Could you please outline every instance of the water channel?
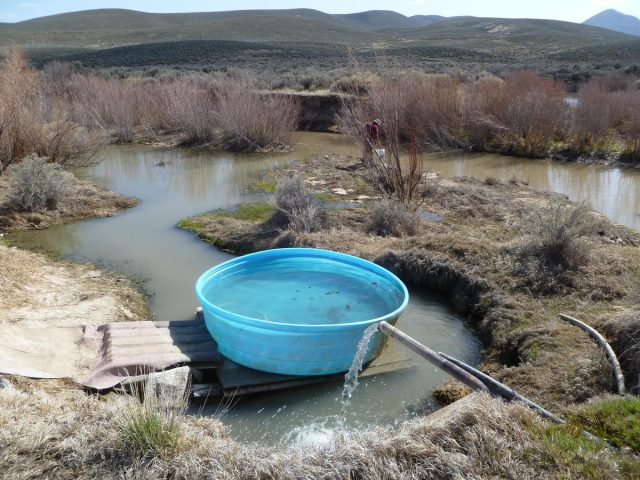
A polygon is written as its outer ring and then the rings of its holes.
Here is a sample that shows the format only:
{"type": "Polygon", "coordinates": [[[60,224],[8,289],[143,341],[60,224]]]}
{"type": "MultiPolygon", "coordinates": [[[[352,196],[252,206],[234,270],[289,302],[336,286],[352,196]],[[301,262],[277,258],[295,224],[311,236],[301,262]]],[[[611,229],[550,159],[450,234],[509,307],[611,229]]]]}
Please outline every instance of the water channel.
{"type": "MultiPolygon", "coordinates": [[[[264,171],[306,158],[315,153],[340,153],[357,154],[355,147],[338,135],[314,133],[298,134],[295,151],[289,153],[241,155],[199,150],[157,148],[144,146],[114,147],[104,152],[104,161],[96,166],[78,171],[79,175],[120,193],[141,199],[138,206],[113,217],[86,221],[12,235],[13,241],[23,247],[46,251],[74,261],[90,262],[141,278],[150,296],[150,305],[156,320],[192,319],[196,304],[193,289],[196,278],[207,269],[231,257],[174,226],[180,219],[207,211],[230,208],[241,203],[265,199],[265,195],[249,190],[248,186],[264,171]]],[[[575,200],[586,199],[598,210],[620,223],[640,230],[640,170],[611,167],[582,165],[490,155],[449,153],[425,155],[425,167],[446,176],[494,177],[507,180],[513,177],[527,181],[536,188],[558,191],[575,200]]],[[[314,441],[323,440],[335,425],[340,411],[341,384],[323,384],[287,392],[267,394],[236,402],[223,418],[233,436],[243,440],[268,443],[314,441]]],[[[419,360],[416,369],[363,381],[355,393],[346,426],[360,428],[372,425],[391,425],[429,407],[432,389],[444,379],[443,373],[419,360]]],[[[468,326],[440,299],[424,292],[412,291],[409,308],[397,323],[400,328],[432,348],[446,352],[472,364],[479,360],[479,345],[468,326]]],[[[204,409],[201,414],[215,414],[220,408],[213,406],[204,409]]]]}

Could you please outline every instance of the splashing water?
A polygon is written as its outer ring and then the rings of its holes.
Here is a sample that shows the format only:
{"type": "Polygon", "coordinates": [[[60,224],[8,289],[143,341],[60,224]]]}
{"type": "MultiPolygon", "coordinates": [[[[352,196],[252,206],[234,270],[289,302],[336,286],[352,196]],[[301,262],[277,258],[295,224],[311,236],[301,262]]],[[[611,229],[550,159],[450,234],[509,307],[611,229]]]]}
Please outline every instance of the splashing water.
{"type": "Polygon", "coordinates": [[[364,360],[367,353],[370,342],[373,336],[378,330],[378,323],[371,325],[365,330],[361,339],[358,344],[357,350],[349,370],[345,376],[345,381],[342,393],[341,401],[342,405],[342,418],[344,419],[346,411],[351,403],[351,398],[354,391],[358,385],[358,376],[362,369],[364,360]]]}

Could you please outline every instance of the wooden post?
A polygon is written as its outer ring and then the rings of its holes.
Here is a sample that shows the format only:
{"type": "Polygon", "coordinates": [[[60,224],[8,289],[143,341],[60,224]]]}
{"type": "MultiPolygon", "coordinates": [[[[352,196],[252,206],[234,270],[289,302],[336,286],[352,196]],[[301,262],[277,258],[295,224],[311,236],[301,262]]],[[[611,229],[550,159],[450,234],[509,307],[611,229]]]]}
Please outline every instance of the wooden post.
{"type": "Polygon", "coordinates": [[[474,390],[488,392],[487,386],[475,377],[435,352],[386,322],[383,321],[378,324],[378,330],[387,335],[398,340],[401,343],[427,360],[452,376],[474,390]]]}
{"type": "Polygon", "coordinates": [[[605,351],[605,353],[613,369],[617,384],[618,394],[625,395],[626,391],[624,377],[622,370],[617,357],[615,353],[609,344],[599,332],[585,323],[575,318],[564,314],[560,314],[561,319],[578,327],[586,331],[605,351]]]}

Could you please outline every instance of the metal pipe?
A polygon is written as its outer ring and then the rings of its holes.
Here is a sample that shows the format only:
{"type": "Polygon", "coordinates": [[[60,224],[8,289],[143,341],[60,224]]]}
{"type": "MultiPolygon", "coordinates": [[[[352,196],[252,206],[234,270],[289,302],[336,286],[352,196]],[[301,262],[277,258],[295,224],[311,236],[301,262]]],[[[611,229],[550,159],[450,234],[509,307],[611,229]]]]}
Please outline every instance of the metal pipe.
{"type": "Polygon", "coordinates": [[[386,322],[383,321],[378,324],[378,330],[386,335],[396,339],[401,343],[456,379],[474,390],[488,392],[487,386],[475,377],[435,352],[386,322]]]}

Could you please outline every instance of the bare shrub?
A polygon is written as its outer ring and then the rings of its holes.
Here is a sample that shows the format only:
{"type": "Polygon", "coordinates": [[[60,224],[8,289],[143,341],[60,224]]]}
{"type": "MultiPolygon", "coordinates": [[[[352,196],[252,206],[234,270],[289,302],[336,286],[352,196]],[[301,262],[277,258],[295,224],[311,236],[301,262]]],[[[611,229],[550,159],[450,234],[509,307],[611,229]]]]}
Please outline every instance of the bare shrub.
{"type": "Polygon", "coordinates": [[[8,202],[11,206],[19,210],[28,211],[47,209],[55,209],[62,198],[70,192],[73,184],[73,176],[69,173],[64,171],[59,165],[48,163],[46,158],[30,157],[11,167],[8,182],[9,187],[8,202]]]}
{"type": "Polygon", "coordinates": [[[569,147],[580,153],[596,150],[604,151],[612,147],[610,134],[614,124],[615,112],[611,101],[612,97],[602,84],[590,82],[580,89],[578,96],[578,102],[573,112],[571,123],[571,131],[569,137],[569,147]]]}
{"type": "Polygon", "coordinates": [[[319,230],[323,227],[326,216],[326,212],[299,176],[292,176],[284,179],[279,183],[276,193],[276,198],[277,210],[271,221],[276,224],[290,229],[299,233],[309,233],[319,230]]]}
{"type": "MultiPolygon", "coordinates": [[[[159,129],[172,128],[184,133],[183,145],[191,145],[209,143],[213,141],[215,129],[219,122],[216,115],[216,87],[208,82],[203,82],[196,79],[179,79],[157,87],[165,105],[156,107],[159,113],[156,118],[163,120],[157,123],[159,129]]],[[[154,95],[151,101],[160,102],[160,97],[154,95]]]]}
{"type": "Polygon", "coordinates": [[[545,292],[552,292],[566,286],[570,279],[563,275],[570,271],[576,271],[579,267],[588,263],[592,245],[587,238],[594,233],[600,224],[587,204],[566,205],[562,203],[555,203],[548,207],[534,210],[524,219],[522,226],[524,237],[514,251],[518,262],[517,271],[528,279],[533,289],[545,292]]]}
{"type": "Polygon", "coordinates": [[[422,166],[417,154],[420,125],[416,121],[416,117],[411,115],[413,108],[412,99],[406,95],[406,86],[414,80],[406,79],[383,78],[376,82],[365,96],[360,97],[354,101],[344,101],[338,121],[344,133],[358,140],[363,150],[363,160],[368,168],[365,178],[385,197],[392,197],[402,203],[412,203],[417,196],[422,177],[422,166]],[[373,145],[364,131],[365,124],[375,118],[381,119],[381,134],[378,145],[373,145]],[[376,152],[380,147],[386,151],[384,157],[376,152]],[[408,144],[408,156],[404,155],[404,144],[408,144]],[[367,152],[373,152],[369,156],[367,152]]]}
{"type": "Polygon", "coordinates": [[[614,103],[618,107],[616,108],[617,118],[617,128],[624,142],[624,147],[622,155],[625,160],[636,162],[640,161],[640,92],[634,91],[625,91],[612,94],[615,98],[614,103]]]}
{"type": "Polygon", "coordinates": [[[14,51],[6,59],[0,70],[0,174],[8,165],[15,163],[32,154],[43,157],[47,157],[49,161],[67,165],[84,165],[90,162],[103,142],[100,136],[88,132],[70,119],[65,86],[52,80],[44,81],[38,73],[32,70],[19,52],[14,51]]]}
{"type": "Polygon", "coordinates": [[[69,99],[73,106],[74,112],[73,118],[75,122],[92,127],[98,127],[111,133],[114,137],[117,143],[130,143],[133,139],[134,127],[139,124],[139,118],[136,107],[137,103],[137,92],[132,82],[119,80],[114,78],[104,78],[97,75],[83,75],[77,74],[72,77],[69,84],[69,99]]]}
{"type": "Polygon", "coordinates": [[[561,84],[542,77],[532,72],[525,71],[515,73],[503,81],[494,79],[485,80],[471,84],[467,88],[465,103],[465,129],[472,144],[483,150],[495,150],[508,153],[535,157],[547,155],[556,140],[562,137],[566,128],[566,112],[565,93],[561,84]]]}
{"type": "Polygon", "coordinates": [[[402,87],[410,101],[407,122],[411,123],[419,148],[438,148],[458,146],[467,142],[461,142],[460,131],[462,124],[462,97],[460,93],[461,84],[459,80],[450,76],[440,75],[421,78],[416,76],[405,79],[402,87]]]}
{"type": "Polygon", "coordinates": [[[37,74],[31,69],[23,56],[18,51],[12,50],[6,58],[0,69],[0,174],[11,164],[21,160],[31,152],[32,139],[36,134],[35,130],[42,122],[44,111],[43,99],[37,74]]]}
{"type": "Polygon", "coordinates": [[[410,208],[406,205],[391,199],[382,199],[371,206],[369,220],[367,226],[367,231],[381,236],[393,236],[414,235],[418,229],[418,218],[415,209],[410,208]]]}
{"type": "Polygon", "coordinates": [[[287,149],[291,143],[291,135],[297,128],[299,122],[300,108],[299,103],[290,95],[269,94],[255,91],[251,82],[234,82],[228,81],[222,86],[217,106],[217,114],[221,131],[221,143],[227,149],[234,151],[247,151],[260,152],[287,149]]]}

